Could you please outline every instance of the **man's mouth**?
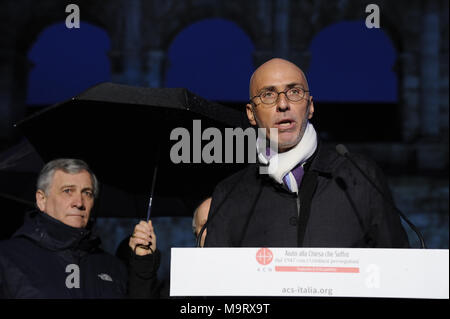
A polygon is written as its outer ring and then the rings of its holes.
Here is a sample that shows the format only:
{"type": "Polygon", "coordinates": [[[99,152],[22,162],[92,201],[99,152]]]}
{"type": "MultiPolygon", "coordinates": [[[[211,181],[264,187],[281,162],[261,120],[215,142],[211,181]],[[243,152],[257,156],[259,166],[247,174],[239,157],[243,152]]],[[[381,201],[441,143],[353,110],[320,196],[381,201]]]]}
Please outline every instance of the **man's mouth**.
{"type": "Polygon", "coordinates": [[[287,130],[292,129],[295,125],[295,121],[288,119],[284,119],[275,123],[274,127],[279,129],[280,130],[287,130]]]}
{"type": "Polygon", "coordinates": [[[69,214],[66,216],[71,217],[78,217],[83,218],[86,216],[82,214],[69,214]]]}

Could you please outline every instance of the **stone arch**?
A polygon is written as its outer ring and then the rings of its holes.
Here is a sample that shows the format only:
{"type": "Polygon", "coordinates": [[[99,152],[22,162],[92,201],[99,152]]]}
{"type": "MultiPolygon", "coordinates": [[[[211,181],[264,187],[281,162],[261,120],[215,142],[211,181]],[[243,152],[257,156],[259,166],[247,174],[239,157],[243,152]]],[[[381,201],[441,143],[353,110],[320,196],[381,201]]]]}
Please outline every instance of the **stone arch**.
{"type": "Polygon", "coordinates": [[[59,21],[42,30],[28,52],[27,57],[34,66],[28,73],[27,92],[27,105],[33,105],[42,106],[63,101],[103,81],[110,81],[110,61],[108,55],[110,48],[110,40],[106,31],[85,21],[82,22],[82,29],[66,29],[64,21],[59,21]],[[50,51],[46,48],[56,42],[55,47],[50,51]]]}
{"type": "MultiPolygon", "coordinates": [[[[291,49],[294,53],[294,60],[299,53],[303,55],[302,65],[306,67],[309,65],[309,53],[307,50],[313,38],[323,29],[335,23],[345,20],[365,20],[368,13],[365,12],[365,7],[370,2],[360,4],[355,6],[354,3],[342,1],[343,2],[318,1],[313,3],[305,2],[291,2],[292,10],[301,13],[292,17],[289,28],[292,31],[289,36],[290,41],[292,45],[291,49]]],[[[381,14],[381,27],[391,40],[398,54],[403,51],[403,44],[401,40],[402,24],[403,19],[401,14],[392,2],[379,1],[379,5],[381,14]],[[389,11],[386,7],[389,6],[389,11]]]]}
{"type": "MultiPolygon", "coordinates": [[[[64,22],[69,13],[64,12],[67,4],[69,3],[63,2],[60,3],[51,1],[53,2],[44,2],[40,8],[36,2],[34,10],[31,10],[32,14],[28,21],[23,21],[22,24],[18,25],[17,43],[15,49],[20,51],[27,52],[36,40],[40,33],[48,27],[56,23],[64,22]],[[30,29],[30,22],[32,26],[30,29]]],[[[80,8],[81,22],[81,28],[83,21],[107,31],[109,37],[112,38],[113,32],[113,25],[107,22],[114,19],[115,11],[98,1],[92,1],[82,0],[77,2],[77,4],[80,8]],[[98,14],[98,12],[104,12],[107,14],[98,14]]]]}
{"type": "Polygon", "coordinates": [[[398,88],[397,81],[398,75],[393,72],[392,68],[397,58],[397,53],[390,39],[382,29],[366,30],[363,21],[341,21],[323,28],[313,39],[309,48],[313,55],[307,72],[310,88],[315,94],[316,101],[341,102],[372,102],[380,103],[384,102],[395,103],[398,99],[398,88]]]}
{"type": "Polygon", "coordinates": [[[219,18],[233,22],[241,28],[250,38],[255,43],[258,34],[245,17],[245,10],[243,9],[246,5],[243,3],[242,7],[234,6],[229,7],[222,3],[216,5],[221,6],[223,10],[218,9],[214,6],[202,5],[196,6],[195,10],[192,14],[186,15],[185,11],[180,9],[170,13],[162,23],[160,29],[163,30],[159,47],[164,50],[167,50],[170,45],[178,34],[184,29],[190,25],[202,20],[212,18],[219,18]],[[171,22],[173,21],[178,21],[175,23],[171,22]]]}
{"type": "MultiPolygon", "coordinates": [[[[4,14],[1,22],[0,35],[3,44],[0,55],[6,80],[0,88],[3,96],[0,100],[2,117],[0,121],[0,138],[15,139],[19,132],[13,129],[13,124],[24,117],[26,113],[25,104],[28,75],[31,65],[27,58],[27,53],[41,32],[48,26],[61,21],[65,21],[68,14],[65,9],[68,2],[42,1],[32,1],[6,2],[2,8],[4,14]]],[[[88,22],[105,30],[112,39],[114,24],[107,21],[114,21],[118,0],[112,0],[107,3],[97,0],[81,0],[77,2],[81,11],[81,21],[88,22]],[[99,15],[98,12],[105,12],[99,15]]]]}
{"type": "MultiPolygon", "coordinates": [[[[420,74],[419,68],[420,62],[420,28],[410,26],[421,25],[420,15],[416,14],[422,10],[423,3],[416,1],[388,1],[382,0],[377,2],[381,17],[380,21],[381,27],[391,41],[397,53],[397,59],[392,70],[396,73],[397,81],[398,111],[401,115],[402,137],[404,141],[412,140],[418,135],[420,111],[418,107],[420,98],[420,89],[418,85],[420,74]]],[[[292,60],[308,69],[310,61],[310,53],[307,48],[318,32],[327,26],[343,20],[365,20],[368,14],[364,10],[371,1],[363,2],[340,1],[332,2],[318,0],[313,3],[301,2],[293,2],[296,11],[303,12],[297,17],[293,19],[289,29],[294,31],[290,36],[292,47],[292,60]]]]}
{"type": "Polygon", "coordinates": [[[237,25],[232,21],[221,18],[213,18],[198,21],[183,29],[172,42],[167,53],[167,58],[170,64],[166,71],[165,86],[185,87],[208,99],[223,101],[232,101],[239,102],[246,101],[248,97],[248,81],[254,69],[252,58],[254,46],[247,34],[237,25]]]}
{"type": "Polygon", "coordinates": [[[141,19],[146,20],[141,23],[143,29],[141,33],[145,35],[142,39],[141,51],[143,68],[145,73],[145,84],[156,87],[161,86],[165,79],[164,78],[168,68],[167,61],[167,53],[170,45],[178,34],[187,27],[195,23],[205,19],[218,18],[226,20],[234,23],[247,34],[254,44],[257,34],[256,30],[245,16],[255,1],[235,2],[237,1],[217,1],[203,2],[200,4],[191,3],[183,1],[177,2],[154,1],[156,2],[142,2],[142,15],[141,19]],[[157,10],[155,10],[155,3],[159,5],[157,10]]]}

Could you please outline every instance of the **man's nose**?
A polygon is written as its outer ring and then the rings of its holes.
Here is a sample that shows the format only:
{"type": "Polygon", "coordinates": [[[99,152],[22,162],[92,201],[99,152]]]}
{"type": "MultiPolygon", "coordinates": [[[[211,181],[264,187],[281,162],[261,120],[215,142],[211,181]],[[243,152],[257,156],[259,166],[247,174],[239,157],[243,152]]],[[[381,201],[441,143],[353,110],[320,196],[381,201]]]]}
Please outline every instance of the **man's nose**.
{"type": "Polygon", "coordinates": [[[289,102],[288,100],[285,92],[280,92],[278,96],[277,106],[277,110],[281,112],[283,112],[289,110],[289,102]]]}
{"type": "Polygon", "coordinates": [[[73,198],[73,202],[72,203],[73,207],[77,207],[78,209],[83,210],[85,209],[85,205],[84,200],[82,193],[76,193],[73,198]]]}

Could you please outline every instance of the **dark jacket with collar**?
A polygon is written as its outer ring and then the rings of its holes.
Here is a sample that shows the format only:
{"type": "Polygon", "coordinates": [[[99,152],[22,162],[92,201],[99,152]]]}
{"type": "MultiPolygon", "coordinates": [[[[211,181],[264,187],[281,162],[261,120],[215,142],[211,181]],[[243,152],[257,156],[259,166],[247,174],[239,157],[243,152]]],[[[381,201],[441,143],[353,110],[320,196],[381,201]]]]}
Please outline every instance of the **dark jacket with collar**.
{"type": "Polygon", "coordinates": [[[127,277],[126,267],[115,257],[106,253],[99,248],[100,241],[98,237],[93,236],[89,230],[71,227],[41,212],[34,212],[27,217],[23,226],[8,240],[0,243],[0,298],[50,298],[54,299],[71,298],[119,298],[126,297],[127,277]],[[79,281],[79,289],[75,286],[79,281]]]}
{"type": "MultiPolygon", "coordinates": [[[[290,192],[286,188],[272,180],[269,176],[259,174],[259,166],[254,164],[226,179],[217,186],[213,194],[205,243],[205,247],[381,247],[409,247],[407,236],[401,224],[399,215],[395,211],[376,191],[348,160],[338,154],[334,149],[319,143],[317,151],[305,165],[305,172],[298,195],[290,192]]],[[[391,196],[388,186],[380,169],[368,159],[355,155],[354,159],[358,164],[375,182],[387,196],[391,196]]]]}

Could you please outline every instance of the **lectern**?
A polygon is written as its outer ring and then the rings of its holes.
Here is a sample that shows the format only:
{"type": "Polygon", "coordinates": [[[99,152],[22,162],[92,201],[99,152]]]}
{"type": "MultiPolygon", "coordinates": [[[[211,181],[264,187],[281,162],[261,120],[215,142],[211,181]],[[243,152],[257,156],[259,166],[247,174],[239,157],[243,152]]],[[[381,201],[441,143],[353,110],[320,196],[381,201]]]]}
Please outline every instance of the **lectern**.
{"type": "Polygon", "coordinates": [[[171,248],[171,277],[170,296],[282,296],[367,297],[445,299],[449,299],[449,256],[448,249],[378,249],[334,248],[171,248]]]}

